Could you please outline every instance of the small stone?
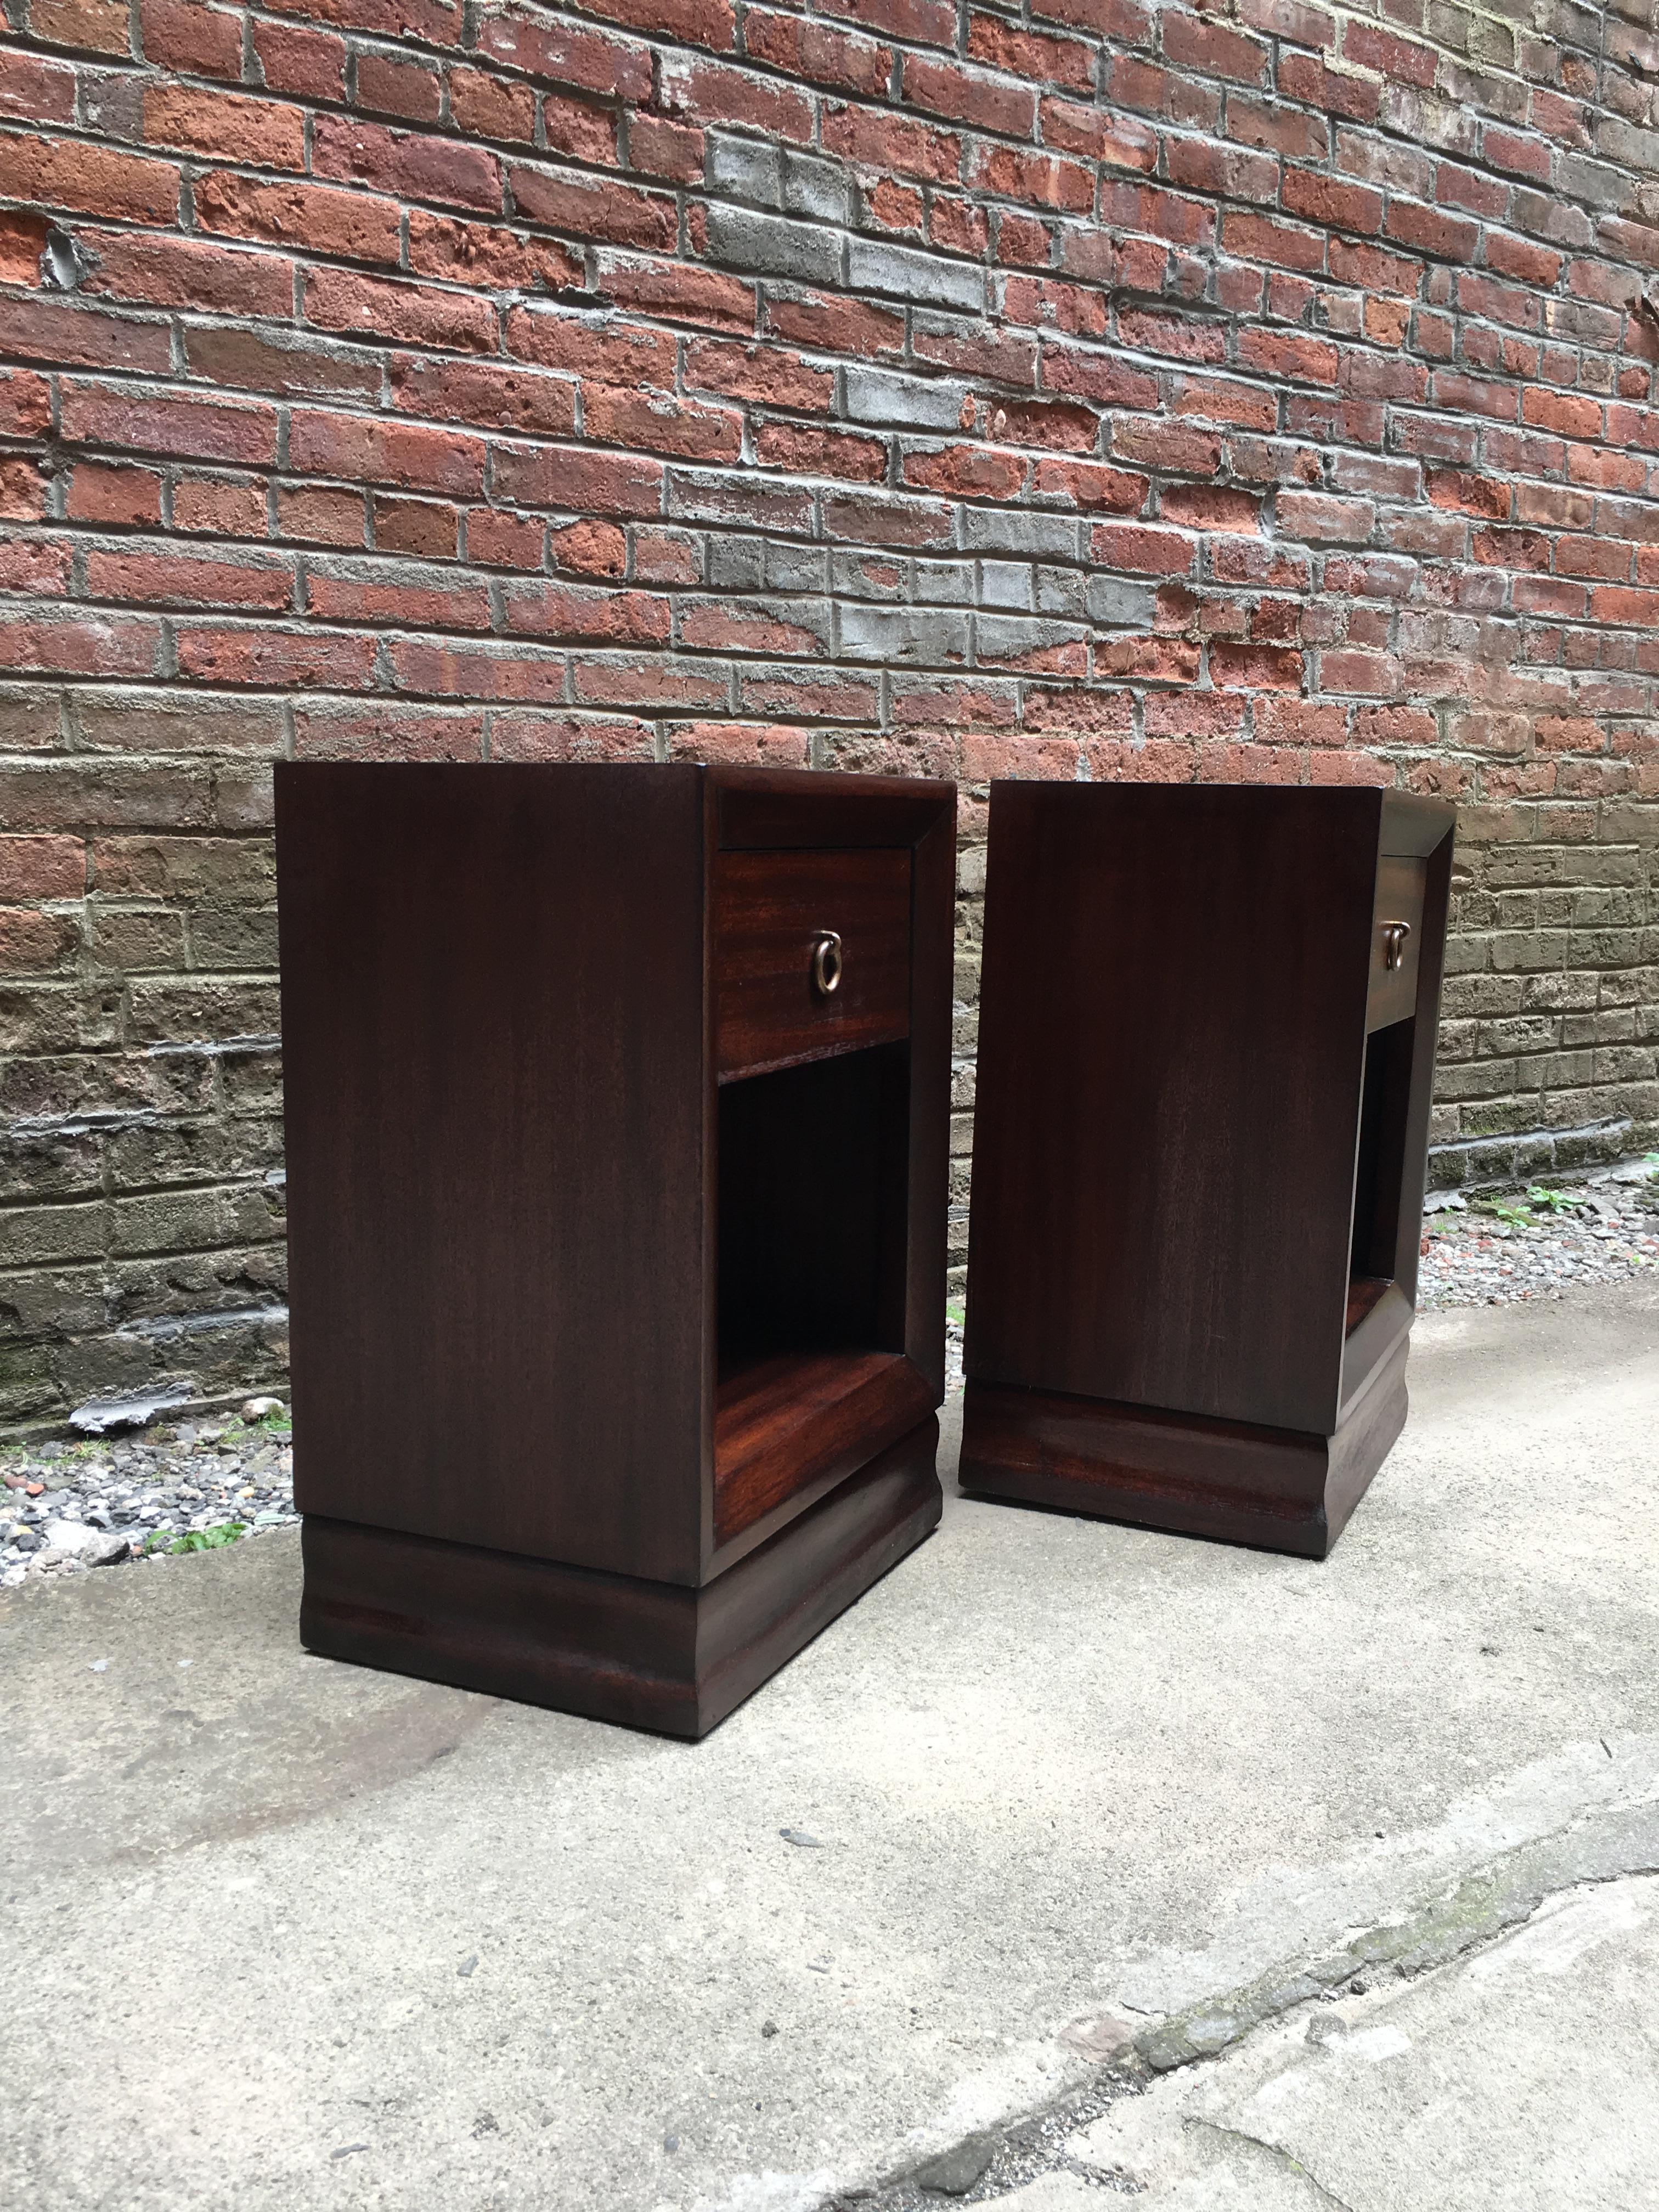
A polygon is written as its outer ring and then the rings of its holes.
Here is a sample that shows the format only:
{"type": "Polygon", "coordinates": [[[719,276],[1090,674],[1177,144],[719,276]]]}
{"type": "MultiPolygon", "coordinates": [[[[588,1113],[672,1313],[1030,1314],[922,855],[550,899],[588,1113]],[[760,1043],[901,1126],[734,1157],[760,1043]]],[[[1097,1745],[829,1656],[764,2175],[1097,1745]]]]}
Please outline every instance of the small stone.
{"type": "Polygon", "coordinates": [[[787,1842],[798,1847],[817,1849],[824,1847],[820,1840],[806,1832],[786,1826],[779,1831],[780,1836],[787,1842]]]}
{"type": "Polygon", "coordinates": [[[769,2039],[775,2037],[780,2033],[778,2025],[775,2021],[768,2020],[763,2022],[760,2032],[763,2038],[769,2039]]]}
{"type": "Polygon", "coordinates": [[[475,1971],[478,1964],[478,1956],[475,1954],[468,1956],[457,1968],[458,1976],[464,1978],[470,1978],[475,1971]]]}

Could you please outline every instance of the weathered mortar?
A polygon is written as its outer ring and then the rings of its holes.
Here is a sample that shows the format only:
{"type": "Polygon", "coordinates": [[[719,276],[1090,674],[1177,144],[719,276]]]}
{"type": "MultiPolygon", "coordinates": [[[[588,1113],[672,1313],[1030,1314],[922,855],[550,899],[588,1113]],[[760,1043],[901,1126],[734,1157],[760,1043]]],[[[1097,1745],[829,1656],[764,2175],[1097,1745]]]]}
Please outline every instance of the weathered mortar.
{"type": "Polygon", "coordinates": [[[1504,14],[1422,0],[1352,8],[1250,0],[1200,12],[1154,0],[590,1],[582,11],[484,0],[5,0],[0,75],[0,1005],[7,1119],[0,1425],[58,1420],[86,1397],[172,1377],[211,1395],[272,1379],[281,1366],[282,1188],[268,811],[272,757],[735,758],[956,775],[965,787],[957,1231],[965,1205],[980,846],[991,775],[1374,780],[1456,797],[1464,817],[1436,1132],[1445,1179],[1562,1170],[1652,1144],[1659,1122],[1659,738],[1653,712],[1659,545],[1650,364],[1659,353],[1656,7],[1534,0],[1504,14]]]}

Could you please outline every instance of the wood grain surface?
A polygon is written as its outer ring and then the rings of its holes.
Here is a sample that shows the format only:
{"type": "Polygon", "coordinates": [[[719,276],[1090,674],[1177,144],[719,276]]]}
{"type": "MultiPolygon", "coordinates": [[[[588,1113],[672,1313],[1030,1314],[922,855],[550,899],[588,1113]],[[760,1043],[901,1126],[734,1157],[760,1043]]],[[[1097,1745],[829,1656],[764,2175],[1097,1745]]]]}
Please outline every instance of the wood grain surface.
{"type": "Polygon", "coordinates": [[[836,850],[760,850],[720,853],[714,866],[712,923],[716,1066],[721,1081],[903,1038],[909,1028],[911,946],[910,854],[908,848],[848,848],[836,850]],[[813,947],[826,931],[840,937],[842,969],[837,988],[827,994],[814,987],[813,947]]]}
{"type": "Polygon", "coordinates": [[[307,1513],[690,1584],[702,1570],[700,1504],[712,1408],[706,1401],[704,1010],[702,771],[696,768],[308,763],[277,767],[276,802],[285,1059],[296,1504],[307,1513]]]}

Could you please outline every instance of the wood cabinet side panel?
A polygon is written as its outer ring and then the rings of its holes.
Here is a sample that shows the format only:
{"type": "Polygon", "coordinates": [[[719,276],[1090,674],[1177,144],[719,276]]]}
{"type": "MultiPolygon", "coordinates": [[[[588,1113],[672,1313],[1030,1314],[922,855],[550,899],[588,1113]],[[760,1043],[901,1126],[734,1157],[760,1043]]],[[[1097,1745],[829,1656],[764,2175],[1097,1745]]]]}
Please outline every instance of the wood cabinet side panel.
{"type": "Polygon", "coordinates": [[[967,1363],[969,1376],[1328,1435],[1334,1428],[1340,1386],[1379,801],[1376,792],[996,783],[992,796],[971,1216],[967,1363]]]}
{"type": "Polygon", "coordinates": [[[705,1435],[705,982],[700,772],[697,769],[304,764],[277,769],[277,828],[289,1188],[296,1496],[302,1510],[669,1582],[697,1580],[705,1435]]]}

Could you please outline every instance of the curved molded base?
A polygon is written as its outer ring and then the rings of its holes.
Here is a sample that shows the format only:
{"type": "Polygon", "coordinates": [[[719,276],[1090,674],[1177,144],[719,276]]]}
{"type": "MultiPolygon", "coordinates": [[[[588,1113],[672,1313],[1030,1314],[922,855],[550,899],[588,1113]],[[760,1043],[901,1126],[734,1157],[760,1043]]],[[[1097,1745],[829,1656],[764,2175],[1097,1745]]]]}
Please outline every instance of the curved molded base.
{"type": "Polygon", "coordinates": [[[1331,1437],[1160,1412],[1108,1401],[969,1381],[966,1390],[960,1484],[969,1495],[1035,1504],[1319,1559],[1326,1557],[1404,1425],[1408,1405],[1404,1376],[1408,1342],[1403,1335],[1331,1437]]]}
{"type": "Polygon", "coordinates": [[[304,1522],[301,1641],[317,1653],[690,1739],[704,1735],[933,1529],[943,1505],[935,1469],[939,1423],[932,1417],[773,1537],[702,1589],[629,1577],[308,1515],[304,1522]]]}

